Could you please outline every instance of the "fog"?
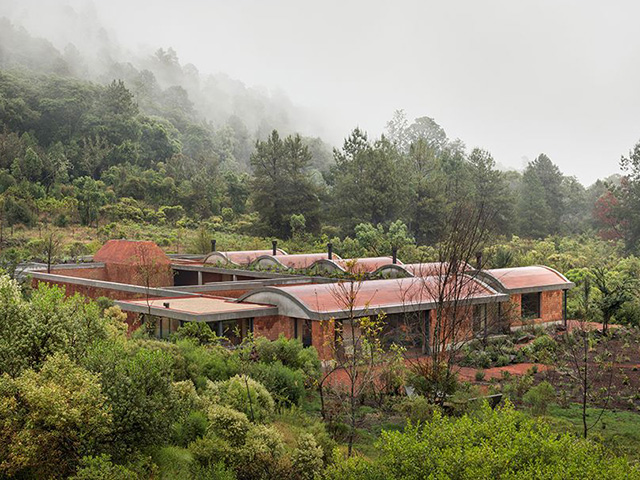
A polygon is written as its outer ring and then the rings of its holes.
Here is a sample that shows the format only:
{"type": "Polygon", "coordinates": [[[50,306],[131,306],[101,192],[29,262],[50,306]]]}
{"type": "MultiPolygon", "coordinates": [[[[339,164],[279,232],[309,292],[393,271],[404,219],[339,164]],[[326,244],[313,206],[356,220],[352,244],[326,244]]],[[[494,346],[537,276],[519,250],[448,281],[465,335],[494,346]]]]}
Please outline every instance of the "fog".
{"type": "Polygon", "coordinates": [[[0,14],[63,49],[69,41],[98,64],[106,54],[117,59],[142,58],[161,47],[175,49],[182,64],[193,64],[201,74],[223,73],[286,105],[293,128],[337,144],[357,125],[374,135],[380,135],[395,109],[404,109],[410,119],[424,115],[435,118],[451,138],[461,138],[469,148],[478,146],[489,150],[503,167],[519,169],[543,151],[568,175],[576,175],[585,185],[618,171],[618,161],[640,138],[640,30],[636,27],[640,6],[637,2],[555,1],[397,1],[391,2],[326,0],[322,2],[240,0],[236,1],[170,0],[51,1],[0,0],[0,14]]]}

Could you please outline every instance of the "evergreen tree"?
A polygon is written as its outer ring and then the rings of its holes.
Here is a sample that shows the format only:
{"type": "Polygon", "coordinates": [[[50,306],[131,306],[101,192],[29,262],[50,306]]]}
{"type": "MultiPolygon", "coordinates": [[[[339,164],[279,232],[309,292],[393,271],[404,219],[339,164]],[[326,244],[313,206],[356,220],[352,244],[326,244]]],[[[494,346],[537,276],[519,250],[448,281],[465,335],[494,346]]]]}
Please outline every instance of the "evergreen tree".
{"type": "Polygon", "coordinates": [[[384,137],[372,144],[368,140],[367,135],[356,128],[345,142],[342,150],[334,152],[336,163],[333,172],[335,183],[332,193],[334,200],[334,215],[345,232],[351,233],[358,223],[387,224],[404,216],[409,195],[406,164],[395,146],[384,137]]]}
{"type": "Polygon", "coordinates": [[[563,188],[563,175],[559,168],[544,154],[540,154],[536,159],[527,166],[527,170],[531,170],[537,177],[543,188],[545,201],[550,210],[550,224],[551,232],[555,233],[559,231],[561,226],[560,222],[563,214],[564,201],[563,188]]]}
{"type": "Polygon", "coordinates": [[[474,201],[478,204],[483,204],[489,219],[489,227],[503,234],[507,234],[513,231],[514,198],[510,190],[504,174],[495,168],[495,162],[490,153],[476,147],[469,156],[470,177],[473,190],[474,201]]]}
{"type": "Polygon", "coordinates": [[[256,150],[251,157],[251,164],[254,172],[252,201],[255,209],[260,215],[264,233],[285,238],[291,237],[291,226],[290,219],[293,214],[302,214],[306,220],[307,231],[317,231],[319,227],[320,204],[319,197],[319,187],[308,178],[306,171],[312,160],[308,147],[304,145],[300,136],[290,136],[282,140],[275,129],[267,140],[256,142],[256,150]]]}
{"type": "Polygon", "coordinates": [[[551,233],[554,226],[551,209],[547,203],[544,186],[534,170],[528,167],[523,174],[522,178],[517,207],[518,227],[518,231],[521,236],[537,238],[543,237],[551,233]]]}

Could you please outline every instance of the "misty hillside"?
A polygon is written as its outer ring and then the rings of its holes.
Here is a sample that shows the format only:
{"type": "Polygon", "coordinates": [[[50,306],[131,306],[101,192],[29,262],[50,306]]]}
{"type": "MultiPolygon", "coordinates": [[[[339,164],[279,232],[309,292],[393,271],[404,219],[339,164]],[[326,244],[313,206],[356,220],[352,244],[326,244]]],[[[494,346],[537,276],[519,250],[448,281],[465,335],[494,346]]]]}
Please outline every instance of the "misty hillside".
{"type": "MultiPolygon", "coordinates": [[[[73,84],[78,88],[93,88],[90,84],[107,85],[116,80],[122,80],[127,90],[131,92],[141,114],[151,117],[167,126],[172,139],[184,145],[186,156],[203,155],[202,150],[196,154],[191,144],[195,136],[206,136],[202,140],[208,150],[206,154],[215,156],[223,168],[243,171],[248,169],[249,156],[256,139],[264,138],[274,129],[284,133],[299,131],[304,115],[283,94],[270,94],[264,90],[248,87],[240,81],[223,74],[201,75],[193,64],[182,65],[176,52],[170,48],[158,48],[154,53],[142,56],[124,53],[122,48],[110,41],[105,30],[95,25],[100,41],[92,55],[83,52],[71,42],[61,51],[46,39],[37,37],[6,18],[0,18],[0,69],[33,78],[33,73],[40,75],[38,82],[46,82],[45,78],[59,77],[56,82],[65,81],[68,87],[73,84]]],[[[331,158],[330,150],[319,139],[311,140],[317,153],[314,157],[317,167],[325,169],[331,158]]]]}

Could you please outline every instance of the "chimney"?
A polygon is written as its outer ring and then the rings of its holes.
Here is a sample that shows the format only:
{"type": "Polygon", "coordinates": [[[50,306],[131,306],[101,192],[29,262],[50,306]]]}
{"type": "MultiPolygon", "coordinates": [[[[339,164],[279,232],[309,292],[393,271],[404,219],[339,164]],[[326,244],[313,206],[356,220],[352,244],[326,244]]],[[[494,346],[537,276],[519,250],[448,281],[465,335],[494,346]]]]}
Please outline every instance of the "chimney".
{"type": "Polygon", "coordinates": [[[393,264],[397,264],[397,251],[398,251],[397,247],[394,246],[392,249],[392,262],[393,264]]]}
{"type": "Polygon", "coordinates": [[[211,242],[211,251],[214,252],[216,251],[216,239],[212,239],[211,242]]]}
{"type": "Polygon", "coordinates": [[[274,240],[272,242],[272,255],[277,255],[277,242],[278,241],[274,240]]]}
{"type": "Polygon", "coordinates": [[[332,243],[327,243],[327,251],[328,259],[331,260],[332,260],[332,247],[333,247],[332,243]]]}
{"type": "Polygon", "coordinates": [[[163,304],[164,308],[168,308],[166,309],[170,308],[170,303],[168,302],[164,302],[163,304]]]}
{"type": "Polygon", "coordinates": [[[478,251],[477,253],[476,251],[476,268],[477,270],[481,270],[482,268],[483,259],[483,255],[482,251],[478,251]]]}

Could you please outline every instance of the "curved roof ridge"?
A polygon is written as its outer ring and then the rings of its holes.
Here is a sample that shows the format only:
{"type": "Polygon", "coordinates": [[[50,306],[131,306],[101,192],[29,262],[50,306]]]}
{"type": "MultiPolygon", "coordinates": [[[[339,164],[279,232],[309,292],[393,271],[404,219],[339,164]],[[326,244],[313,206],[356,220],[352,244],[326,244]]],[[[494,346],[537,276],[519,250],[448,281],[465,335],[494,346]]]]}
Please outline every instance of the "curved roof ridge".
{"type": "Polygon", "coordinates": [[[503,286],[505,291],[509,291],[513,293],[523,293],[546,290],[551,290],[568,289],[574,287],[574,283],[567,279],[563,274],[549,266],[543,265],[528,265],[530,266],[510,267],[483,270],[484,274],[490,276],[494,281],[503,286]]]}
{"type": "MultiPolygon", "coordinates": [[[[328,260],[328,252],[320,252],[318,253],[289,254],[277,257],[269,254],[260,256],[250,263],[256,265],[263,260],[268,260],[286,269],[309,269],[317,262],[321,260],[328,260]]],[[[340,257],[334,254],[334,256],[338,257],[337,260],[341,260],[340,257]]]]}

